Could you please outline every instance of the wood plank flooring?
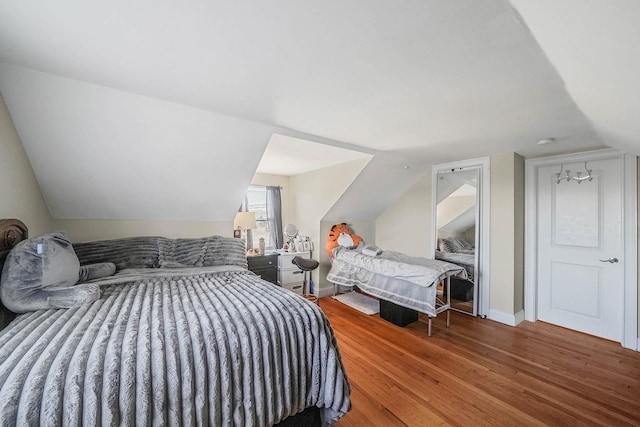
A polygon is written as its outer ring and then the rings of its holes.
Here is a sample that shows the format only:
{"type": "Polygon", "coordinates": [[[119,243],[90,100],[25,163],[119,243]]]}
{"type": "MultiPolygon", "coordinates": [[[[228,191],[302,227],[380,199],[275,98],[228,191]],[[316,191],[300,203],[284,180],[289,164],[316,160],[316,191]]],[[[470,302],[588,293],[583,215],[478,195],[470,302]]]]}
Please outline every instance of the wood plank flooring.
{"type": "Polygon", "coordinates": [[[352,410],[337,423],[337,427],[358,426],[431,426],[438,425],[491,426],[582,425],[640,426],[640,353],[625,349],[618,344],[540,322],[524,322],[514,328],[490,320],[475,318],[455,312],[451,314],[451,328],[445,328],[445,315],[434,319],[432,337],[427,337],[427,317],[421,314],[419,321],[402,328],[381,319],[379,315],[367,316],[329,297],[320,299],[320,306],[330,320],[335,332],[351,387],[352,410]]]}

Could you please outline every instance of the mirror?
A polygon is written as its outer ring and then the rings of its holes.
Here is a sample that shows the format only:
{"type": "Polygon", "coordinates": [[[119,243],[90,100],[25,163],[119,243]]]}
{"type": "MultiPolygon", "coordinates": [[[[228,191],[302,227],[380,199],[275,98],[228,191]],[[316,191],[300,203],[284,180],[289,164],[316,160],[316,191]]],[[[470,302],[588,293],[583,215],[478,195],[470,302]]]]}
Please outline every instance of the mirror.
{"type": "Polygon", "coordinates": [[[479,214],[479,205],[478,188],[480,169],[475,167],[438,170],[436,177],[436,206],[435,219],[436,227],[435,258],[462,266],[467,272],[468,280],[451,277],[451,305],[453,310],[476,316],[478,311],[478,283],[476,279],[478,270],[479,228],[478,224],[479,214]]]}
{"type": "Polygon", "coordinates": [[[293,224],[289,224],[285,227],[284,232],[284,234],[287,239],[287,243],[289,248],[295,248],[295,243],[294,238],[298,235],[298,231],[297,227],[293,224]]]}
{"type": "Polygon", "coordinates": [[[297,227],[293,224],[288,224],[285,228],[284,233],[287,238],[292,239],[296,237],[298,233],[298,231],[297,227]]]}

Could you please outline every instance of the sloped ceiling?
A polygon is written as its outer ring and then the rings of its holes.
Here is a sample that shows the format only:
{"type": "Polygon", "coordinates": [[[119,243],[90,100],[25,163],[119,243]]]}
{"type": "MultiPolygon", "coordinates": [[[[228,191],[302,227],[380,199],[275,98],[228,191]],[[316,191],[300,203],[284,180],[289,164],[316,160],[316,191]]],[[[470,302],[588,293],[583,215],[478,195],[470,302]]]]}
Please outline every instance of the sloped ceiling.
{"type": "Polygon", "coordinates": [[[569,95],[590,120],[593,128],[606,144],[631,153],[640,154],[640,81],[637,77],[640,73],[640,3],[636,0],[616,0],[612,1],[586,0],[539,1],[513,0],[516,9],[520,13],[550,62],[564,80],[569,95]]]}
{"type": "Polygon", "coordinates": [[[334,218],[374,219],[436,163],[502,152],[534,156],[607,145],[637,151],[638,119],[638,80],[639,67],[638,6],[631,1],[541,2],[484,0],[344,1],[307,2],[293,1],[80,2],[46,2],[41,0],[0,2],[0,87],[54,218],[231,220],[273,133],[373,154],[373,159],[330,213],[334,218]],[[539,147],[534,141],[547,136],[557,137],[557,143],[539,147]]]}
{"type": "Polygon", "coordinates": [[[361,152],[312,142],[302,139],[285,136],[276,133],[271,136],[258,166],[257,173],[292,176],[317,170],[363,158],[370,158],[372,155],[361,152]]]}

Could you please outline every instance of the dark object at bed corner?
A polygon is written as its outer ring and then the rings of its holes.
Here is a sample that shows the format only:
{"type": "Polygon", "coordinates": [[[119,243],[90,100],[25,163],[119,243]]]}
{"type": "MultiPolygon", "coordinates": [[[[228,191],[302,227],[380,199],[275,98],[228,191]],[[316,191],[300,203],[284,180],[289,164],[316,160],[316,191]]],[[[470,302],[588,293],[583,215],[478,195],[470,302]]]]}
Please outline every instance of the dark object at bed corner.
{"type": "Polygon", "coordinates": [[[14,320],[17,315],[9,310],[0,302],[0,330],[4,329],[9,323],[14,320]]]}
{"type": "Polygon", "coordinates": [[[26,225],[18,219],[0,219],[0,272],[2,271],[4,260],[13,247],[21,241],[28,238],[28,231],[26,225]]]}
{"type": "Polygon", "coordinates": [[[418,311],[406,308],[386,300],[380,299],[380,317],[398,326],[403,327],[418,320],[418,311]]]}
{"type": "Polygon", "coordinates": [[[462,279],[455,277],[451,277],[451,281],[450,285],[451,289],[451,298],[457,300],[465,302],[472,301],[473,299],[474,287],[474,283],[468,280],[462,279]]]}
{"type": "Polygon", "coordinates": [[[322,424],[319,408],[315,407],[309,407],[303,411],[293,416],[291,416],[280,422],[274,425],[278,427],[320,427],[322,424]]]}

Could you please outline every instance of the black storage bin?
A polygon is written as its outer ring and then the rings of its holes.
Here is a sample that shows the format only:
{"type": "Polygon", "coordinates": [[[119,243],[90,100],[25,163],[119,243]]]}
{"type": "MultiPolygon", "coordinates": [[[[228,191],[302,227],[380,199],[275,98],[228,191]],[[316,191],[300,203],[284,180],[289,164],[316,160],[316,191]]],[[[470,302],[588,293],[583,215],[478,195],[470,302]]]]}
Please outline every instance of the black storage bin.
{"type": "MultiPolygon", "coordinates": [[[[465,302],[472,301],[473,299],[474,287],[474,283],[468,280],[462,279],[455,277],[450,277],[451,283],[451,298],[457,300],[465,302]]],[[[445,287],[445,297],[446,295],[446,285],[445,287]]]]}
{"type": "Polygon", "coordinates": [[[406,308],[380,298],[380,317],[398,326],[403,327],[413,322],[418,320],[418,311],[406,308]]]}

